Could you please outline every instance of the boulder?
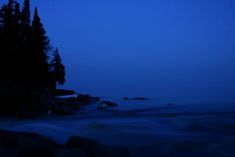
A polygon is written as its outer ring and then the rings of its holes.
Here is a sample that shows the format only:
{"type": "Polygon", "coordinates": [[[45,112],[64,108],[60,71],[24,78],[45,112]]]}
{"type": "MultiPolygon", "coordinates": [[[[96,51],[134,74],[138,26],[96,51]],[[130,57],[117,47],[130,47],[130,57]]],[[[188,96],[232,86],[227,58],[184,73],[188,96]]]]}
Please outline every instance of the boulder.
{"type": "Polygon", "coordinates": [[[16,149],[12,149],[12,148],[1,145],[0,146],[0,157],[18,157],[18,153],[16,149]]]}
{"type": "Polygon", "coordinates": [[[89,152],[83,149],[75,148],[58,148],[60,149],[55,149],[54,152],[54,157],[89,157],[89,152]]]}
{"type": "Polygon", "coordinates": [[[6,130],[0,130],[0,157],[129,157],[129,153],[127,149],[123,148],[113,147],[109,147],[101,144],[94,140],[86,138],[80,137],[71,137],[65,145],[59,145],[53,140],[49,138],[33,133],[26,133],[14,132],[6,130]]]}
{"type": "Polygon", "coordinates": [[[8,153],[10,154],[10,156],[30,157],[34,156],[35,157],[42,157],[40,156],[47,157],[52,157],[53,155],[53,149],[54,149],[59,146],[58,144],[51,139],[46,137],[41,136],[33,133],[20,133],[9,131],[1,130],[0,133],[0,149],[2,150],[1,153],[8,153]],[[13,151],[9,153],[9,152],[9,150],[12,150],[13,151]]]}
{"type": "Polygon", "coordinates": [[[78,101],[81,105],[85,105],[93,103],[100,101],[100,98],[98,97],[93,97],[88,94],[79,94],[77,97],[76,101],[77,99],[77,103],[78,101]]]}
{"type": "Polygon", "coordinates": [[[57,157],[131,157],[129,151],[126,149],[122,148],[118,148],[114,147],[114,148],[104,146],[100,146],[102,147],[86,149],[77,147],[69,148],[64,148],[56,149],[54,152],[54,156],[57,157]]]}
{"type": "Polygon", "coordinates": [[[75,98],[69,97],[71,98],[58,98],[57,96],[56,100],[57,104],[52,106],[52,114],[63,115],[67,115],[72,114],[76,111],[85,111],[81,109],[85,108],[83,106],[94,103],[100,100],[101,99],[97,97],[93,97],[87,94],[86,95],[80,94],[75,98]]]}
{"type": "Polygon", "coordinates": [[[97,108],[100,109],[107,109],[109,107],[114,107],[118,106],[118,104],[108,101],[101,101],[101,102],[97,104],[97,108]]]}
{"type": "Polygon", "coordinates": [[[99,147],[102,145],[100,144],[96,141],[91,139],[80,137],[72,137],[67,141],[66,146],[66,147],[70,147],[71,149],[71,147],[84,148],[94,148],[99,147]]]}
{"type": "Polygon", "coordinates": [[[115,103],[110,101],[103,101],[99,103],[101,104],[105,104],[110,107],[115,107],[119,105],[115,103]]]}
{"type": "Polygon", "coordinates": [[[67,149],[63,149],[56,152],[61,155],[58,156],[60,157],[91,157],[89,156],[96,157],[130,157],[129,152],[126,148],[110,147],[105,146],[99,143],[94,140],[85,138],[77,137],[71,137],[66,144],[67,149]],[[65,155],[62,155],[63,154],[65,155]],[[68,153],[68,156],[67,155],[68,153]]]}
{"type": "Polygon", "coordinates": [[[100,109],[107,109],[109,106],[107,104],[99,103],[98,105],[97,103],[97,108],[100,109]]]}

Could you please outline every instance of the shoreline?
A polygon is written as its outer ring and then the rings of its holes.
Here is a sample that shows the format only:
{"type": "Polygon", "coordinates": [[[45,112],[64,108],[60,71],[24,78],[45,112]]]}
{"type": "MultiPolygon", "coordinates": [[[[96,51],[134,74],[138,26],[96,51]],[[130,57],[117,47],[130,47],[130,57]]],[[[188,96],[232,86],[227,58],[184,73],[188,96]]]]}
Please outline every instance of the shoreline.
{"type": "MultiPolygon", "coordinates": [[[[125,149],[125,151],[129,153],[130,157],[143,157],[148,152],[150,157],[155,157],[160,154],[161,157],[171,156],[174,157],[184,157],[193,156],[192,153],[197,154],[197,157],[204,157],[205,155],[209,157],[214,156],[214,154],[222,154],[221,157],[231,157],[229,156],[224,156],[223,153],[229,153],[234,156],[232,140],[235,145],[235,105],[231,104],[223,104],[207,105],[203,104],[195,105],[169,105],[165,104],[152,108],[145,109],[145,106],[139,108],[125,106],[120,101],[119,106],[102,109],[97,108],[97,103],[86,105],[83,115],[78,111],[71,115],[54,115],[36,118],[36,119],[16,119],[9,120],[8,118],[0,119],[0,128],[23,132],[33,132],[48,137],[53,138],[58,144],[65,144],[69,138],[76,136],[91,139],[105,146],[113,146],[112,151],[121,147],[125,149]]],[[[138,101],[139,104],[152,103],[154,101],[138,101]]],[[[132,101],[127,101],[132,105],[132,101]]]]}

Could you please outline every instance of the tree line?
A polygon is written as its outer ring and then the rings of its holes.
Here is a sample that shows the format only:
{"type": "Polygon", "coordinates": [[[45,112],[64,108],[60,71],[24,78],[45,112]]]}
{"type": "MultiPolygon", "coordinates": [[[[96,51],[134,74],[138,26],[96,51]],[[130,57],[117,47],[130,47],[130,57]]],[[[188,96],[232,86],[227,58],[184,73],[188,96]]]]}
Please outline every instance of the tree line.
{"type": "Polygon", "coordinates": [[[55,90],[57,85],[63,85],[65,81],[65,68],[62,63],[58,48],[52,48],[50,41],[47,35],[44,27],[39,16],[37,7],[35,7],[33,15],[32,20],[31,19],[30,0],[24,0],[22,8],[16,0],[8,0],[7,4],[2,5],[0,11],[0,78],[1,82],[8,81],[24,85],[24,86],[33,90],[47,89],[51,91],[55,90]],[[49,55],[50,52],[55,52],[51,55],[49,55]]]}

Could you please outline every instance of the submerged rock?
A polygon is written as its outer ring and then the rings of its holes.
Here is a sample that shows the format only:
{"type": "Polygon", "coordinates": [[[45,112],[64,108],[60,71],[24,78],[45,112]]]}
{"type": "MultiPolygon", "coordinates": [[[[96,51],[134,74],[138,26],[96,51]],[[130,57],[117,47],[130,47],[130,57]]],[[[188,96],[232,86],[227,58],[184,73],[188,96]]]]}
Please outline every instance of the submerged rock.
{"type": "Polygon", "coordinates": [[[109,106],[107,104],[99,103],[98,105],[97,103],[97,108],[100,109],[107,109],[109,106]]]}
{"type": "Polygon", "coordinates": [[[109,107],[115,107],[119,105],[115,103],[110,101],[101,101],[98,105],[97,103],[97,108],[101,109],[105,109],[109,107]]]}
{"type": "Polygon", "coordinates": [[[124,97],[123,100],[149,100],[147,98],[143,97],[136,97],[132,98],[124,97]]]}
{"type": "Polygon", "coordinates": [[[172,106],[177,105],[172,103],[167,103],[166,105],[168,106],[172,106]]]}
{"type": "Polygon", "coordinates": [[[136,97],[132,99],[136,100],[149,100],[147,98],[143,97],[136,97]]]}
{"type": "Polygon", "coordinates": [[[102,101],[101,103],[105,104],[111,107],[114,107],[119,105],[113,102],[107,101],[102,101]]]}

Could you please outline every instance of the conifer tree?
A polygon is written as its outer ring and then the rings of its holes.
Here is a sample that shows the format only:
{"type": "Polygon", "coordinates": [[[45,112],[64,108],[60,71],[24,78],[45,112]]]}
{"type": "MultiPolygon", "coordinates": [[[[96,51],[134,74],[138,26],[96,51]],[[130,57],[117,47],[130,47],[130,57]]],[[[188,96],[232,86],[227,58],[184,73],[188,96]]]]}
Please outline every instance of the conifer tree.
{"type": "Polygon", "coordinates": [[[7,57],[6,48],[5,32],[5,29],[6,17],[7,9],[7,5],[3,5],[1,8],[0,13],[0,44],[1,42],[0,47],[1,48],[0,55],[0,68],[1,74],[3,77],[2,79],[6,77],[6,69],[4,67],[6,63],[6,55],[7,57]]]}
{"type": "Polygon", "coordinates": [[[3,12],[5,5],[3,5],[0,9],[0,32],[2,33],[3,28],[4,24],[4,20],[3,15],[4,17],[3,12]]]}
{"type": "Polygon", "coordinates": [[[3,31],[4,35],[6,38],[6,40],[11,38],[12,37],[12,33],[14,21],[14,2],[13,0],[9,0],[7,5],[4,5],[1,9],[1,16],[3,23],[2,28],[3,26],[3,31]]]}
{"type": "MultiPolygon", "coordinates": [[[[27,87],[34,88],[40,87],[44,88],[49,85],[49,83],[52,79],[51,80],[52,71],[49,71],[48,54],[49,49],[50,51],[50,42],[46,34],[46,32],[39,16],[37,8],[35,8],[33,19],[31,24],[30,15],[30,0],[24,0],[22,12],[19,4],[16,0],[8,0],[8,3],[2,6],[0,10],[0,69],[2,78],[6,76],[5,80],[8,80],[16,82],[25,84],[27,87]]],[[[65,73],[63,64],[62,64],[58,49],[56,49],[54,53],[52,66],[54,70],[53,73],[53,79],[56,84],[61,85],[65,82],[65,73]]]]}
{"type": "Polygon", "coordinates": [[[32,80],[29,75],[30,71],[29,66],[30,68],[31,49],[30,45],[31,37],[31,28],[30,11],[30,0],[24,0],[23,7],[20,16],[20,39],[21,39],[19,43],[21,47],[20,49],[21,53],[21,55],[20,59],[22,62],[20,66],[21,66],[22,78],[24,81],[30,83],[30,80],[32,80]]]}
{"type": "Polygon", "coordinates": [[[2,6],[0,15],[1,17],[2,23],[3,21],[1,28],[2,26],[2,49],[1,56],[2,58],[1,63],[1,67],[4,69],[1,69],[3,74],[2,76],[7,78],[8,79],[14,78],[13,77],[13,73],[14,75],[13,68],[14,58],[10,56],[14,56],[14,50],[15,40],[14,36],[15,34],[13,30],[14,30],[14,2],[13,0],[9,0],[7,4],[2,6]],[[8,67],[8,69],[3,68],[5,67],[8,67]]]}
{"type": "Polygon", "coordinates": [[[21,22],[24,28],[25,27],[26,28],[30,26],[30,0],[24,0],[23,9],[22,8],[21,18],[21,22]]]}
{"type": "Polygon", "coordinates": [[[40,19],[37,8],[35,8],[33,21],[32,22],[32,33],[31,40],[32,50],[31,48],[32,54],[32,58],[31,62],[33,66],[35,74],[33,75],[37,78],[33,78],[40,84],[44,84],[46,83],[49,76],[49,72],[48,55],[48,51],[50,47],[50,42],[47,36],[46,37],[46,32],[40,19]]]}
{"type": "Polygon", "coordinates": [[[2,74],[3,70],[3,57],[4,57],[3,55],[4,51],[3,53],[4,49],[4,45],[3,34],[3,24],[4,26],[3,18],[1,14],[2,14],[2,7],[0,10],[0,51],[1,49],[0,54],[0,70],[2,74]]]}
{"type": "MultiPolygon", "coordinates": [[[[3,13],[3,5],[0,9],[0,44],[1,42],[0,47],[2,51],[3,42],[2,44],[3,40],[3,28],[4,24],[3,13]]],[[[0,55],[1,55],[1,54],[0,53],[0,55]]]]}
{"type": "Polygon", "coordinates": [[[25,60],[25,53],[21,53],[24,52],[24,49],[21,49],[24,47],[22,41],[23,38],[24,40],[24,36],[21,27],[21,17],[20,4],[16,1],[15,0],[14,11],[14,24],[12,32],[14,32],[14,59],[15,57],[14,62],[13,66],[14,66],[15,79],[20,80],[18,79],[22,80],[25,73],[22,71],[26,69],[22,67],[22,61],[24,64],[25,60]]]}
{"type": "Polygon", "coordinates": [[[55,51],[54,50],[53,58],[51,64],[51,69],[52,75],[54,80],[53,80],[55,83],[55,85],[63,85],[65,81],[65,68],[63,64],[62,65],[62,61],[59,53],[59,51],[57,47],[55,51]]]}
{"type": "Polygon", "coordinates": [[[16,25],[17,25],[17,31],[20,31],[18,29],[20,22],[20,18],[21,14],[20,9],[20,4],[17,2],[15,2],[14,16],[14,20],[16,25]]]}
{"type": "MultiPolygon", "coordinates": [[[[18,108],[21,113],[21,109],[27,110],[28,106],[24,106],[21,101],[23,100],[25,105],[26,99],[26,93],[30,97],[27,101],[31,102],[31,97],[34,100],[33,92],[38,91],[45,91],[46,87],[48,89],[52,87],[53,83],[53,89],[56,89],[56,84],[62,85],[65,81],[64,77],[65,75],[64,67],[61,61],[58,49],[54,52],[53,60],[52,63],[53,71],[49,71],[48,54],[49,49],[50,51],[50,42],[46,34],[46,32],[40,19],[37,8],[35,8],[32,24],[30,18],[30,0],[24,0],[22,11],[20,5],[17,0],[8,0],[7,4],[3,5],[0,9],[0,76],[0,88],[9,91],[9,97],[13,96],[12,95],[11,91],[15,91],[13,93],[17,93],[17,96],[11,98],[17,98],[12,105],[0,105],[0,114],[7,112],[12,112],[12,109],[18,108]],[[20,98],[18,93],[24,91],[24,97],[20,98]]],[[[31,108],[35,109],[36,106],[32,103],[31,108]]],[[[9,100],[7,95],[7,100],[9,100]]]]}

